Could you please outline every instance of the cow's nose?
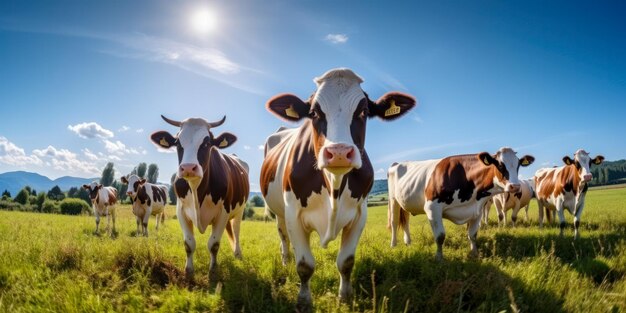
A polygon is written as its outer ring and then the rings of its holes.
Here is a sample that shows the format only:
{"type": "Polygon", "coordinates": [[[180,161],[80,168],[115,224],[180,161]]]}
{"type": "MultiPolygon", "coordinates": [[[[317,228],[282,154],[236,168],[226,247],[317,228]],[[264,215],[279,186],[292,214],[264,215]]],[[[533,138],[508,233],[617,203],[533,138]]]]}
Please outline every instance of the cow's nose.
{"type": "Polygon", "coordinates": [[[197,176],[198,165],[190,163],[180,164],[180,173],[182,177],[195,176],[197,176]]]}
{"type": "Polygon", "coordinates": [[[585,182],[587,182],[591,181],[593,177],[592,174],[586,174],[585,176],[584,174],[584,178],[583,176],[585,182]]]}
{"type": "Polygon", "coordinates": [[[333,144],[335,145],[328,146],[324,148],[324,156],[326,163],[328,167],[351,167],[353,160],[355,156],[355,151],[353,146],[342,144],[333,144]]]}
{"type": "Polygon", "coordinates": [[[507,184],[506,189],[505,187],[505,192],[515,192],[519,191],[520,187],[521,187],[520,184],[507,184]]]}

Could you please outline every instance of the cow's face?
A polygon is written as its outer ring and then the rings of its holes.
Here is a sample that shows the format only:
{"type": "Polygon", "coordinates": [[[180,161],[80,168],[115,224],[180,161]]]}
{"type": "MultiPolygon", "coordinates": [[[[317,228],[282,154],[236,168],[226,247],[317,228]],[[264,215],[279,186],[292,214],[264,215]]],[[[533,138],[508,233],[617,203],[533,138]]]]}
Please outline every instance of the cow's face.
{"type": "Polygon", "coordinates": [[[146,183],[146,179],[143,179],[134,174],[132,174],[127,177],[123,176],[121,178],[122,183],[127,184],[128,186],[127,191],[127,195],[131,197],[131,200],[135,198],[139,189],[139,187],[145,183],[146,183]]]}
{"type": "Polygon", "coordinates": [[[296,96],[288,94],[279,95],[269,100],[267,106],[269,111],[286,120],[293,121],[298,121],[305,118],[310,119],[313,127],[313,142],[318,168],[334,174],[344,174],[353,169],[361,168],[364,149],[365,135],[367,118],[377,116],[385,120],[391,120],[401,116],[415,106],[415,100],[410,96],[396,92],[387,94],[375,102],[371,101],[361,88],[362,79],[349,69],[335,69],[327,72],[322,76],[314,80],[318,88],[306,103],[296,96]]]}
{"type": "Polygon", "coordinates": [[[592,164],[598,165],[602,163],[604,159],[603,155],[599,155],[592,159],[586,151],[582,149],[576,151],[573,161],[569,156],[564,156],[563,161],[566,165],[570,165],[574,164],[576,168],[580,178],[582,182],[587,182],[591,181],[593,177],[591,171],[590,173],[590,168],[592,164]]]}
{"type": "Polygon", "coordinates": [[[180,128],[179,132],[174,136],[165,131],[161,131],[151,134],[151,140],[158,146],[165,149],[177,148],[179,165],[178,172],[178,177],[186,179],[193,186],[197,186],[202,179],[206,170],[208,169],[208,157],[210,149],[213,147],[220,149],[226,148],[230,146],[237,140],[236,136],[230,133],[224,133],[215,138],[209,129],[220,125],[224,122],[225,117],[220,121],[212,123],[200,118],[190,118],[180,122],[170,120],[162,116],[165,121],[180,128]]]}
{"type": "Polygon", "coordinates": [[[479,160],[486,166],[494,166],[496,169],[496,174],[494,178],[494,184],[500,187],[506,192],[517,192],[520,188],[520,182],[518,177],[519,167],[521,166],[526,167],[534,162],[534,157],[529,155],[519,158],[516,156],[516,152],[509,148],[503,147],[493,156],[487,152],[483,152],[478,155],[479,160]]]}
{"type": "Polygon", "coordinates": [[[87,190],[89,192],[89,196],[92,202],[95,202],[97,198],[99,190],[102,188],[102,184],[100,184],[96,182],[92,182],[91,184],[87,185],[88,184],[83,185],[83,188],[87,190]]]}

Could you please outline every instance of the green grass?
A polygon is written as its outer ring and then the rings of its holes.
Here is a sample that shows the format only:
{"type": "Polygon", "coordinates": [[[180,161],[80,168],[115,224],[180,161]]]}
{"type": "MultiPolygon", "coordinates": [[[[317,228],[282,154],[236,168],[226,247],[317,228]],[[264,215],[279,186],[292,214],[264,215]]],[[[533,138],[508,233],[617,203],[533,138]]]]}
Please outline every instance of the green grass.
{"type": "MultiPolygon", "coordinates": [[[[386,227],[387,207],[371,207],[366,228],[361,238],[352,279],[356,298],[348,305],[340,305],[337,298],[338,274],[334,264],[339,242],[333,242],[326,250],[319,248],[317,235],[313,235],[312,245],[316,261],[316,268],[311,284],[316,310],[322,312],[364,311],[387,312],[493,312],[510,311],[533,312],[617,312],[626,310],[626,189],[590,190],[583,215],[581,238],[574,243],[570,228],[562,239],[558,235],[558,227],[550,226],[540,230],[536,224],[537,208],[534,202],[531,206],[531,223],[512,228],[498,228],[493,209],[489,226],[479,232],[479,259],[468,258],[469,244],[463,227],[446,222],[447,237],[444,249],[445,262],[434,262],[435,246],[430,228],[424,216],[411,217],[413,244],[389,248],[390,234],[386,227]]],[[[243,221],[241,238],[244,260],[235,260],[224,237],[219,255],[221,281],[217,284],[207,282],[209,254],[206,248],[208,234],[197,235],[195,283],[188,283],[183,276],[185,255],[180,228],[171,208],[164,227],[157,234],[153,217],[150,222],[150,238],[132,238],[136,225],[128,206],[120,206],[118,222],[119,237],[94,236],[94,217],[67,216],[0,211],[0,312],[45,312],[158,311],[293,312],[299,283],[293,262],[284,268],[280,262],[278,237],[274,222],[243,221]]]]}

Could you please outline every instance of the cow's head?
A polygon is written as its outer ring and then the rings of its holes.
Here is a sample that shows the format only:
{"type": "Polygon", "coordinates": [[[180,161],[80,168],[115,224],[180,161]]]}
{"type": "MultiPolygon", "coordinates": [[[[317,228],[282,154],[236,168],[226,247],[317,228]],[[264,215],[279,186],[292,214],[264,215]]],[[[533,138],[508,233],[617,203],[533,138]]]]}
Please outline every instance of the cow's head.
{"type": "Polygon", "coordinates": [[[128,185],[127,191],[127,195],[131,197],[133,200],[136,196],[140,186],[146,183],[146,179],[141,178],[134,174],[129,174],[131,175],[121,177],[121,182],[128,185]]]}
{"type": "Polygon", "coordinates": [[[345,174],[351,170],[360,168],[362,164],[362,156],[364,149],[366,122],[368,118],[376,116],[384,120],[392,120],[401,116],[415,106],[416,102],[413,97],[399,92],[389,92],[375,102],[370,100],[367,95],[361,88],[362,79],[351,70],[342,68],[330,70],[314,80],[317,85],[317,90],[306,102],[294,95],[284,94],[276,96],[269,100],[267,104],[267,109],[274,114],[283,119],[290,121],[298,121],[304,119],[309,119],[313,125],[314,147],[317,163],[317,167],[335,174],[345,174]]]}
{"type": "Polygon", "coordinates": [[[504,190],[504,192],[517,192],[520,188],[520,181],[518,177],[519,167],[521,166],[525,167],[533,163],[535,159],[533,156],[527,155],[521,158],[517,157],[516,153],[512,148],[504,147],[497,151],[495,155],[492,155],[487,152],[483,152],[478,155],[479,160],[485,165],[495,167],[496,173],[493,183],[504,190]]]}
{"type": "Polygon", "coordinates": [[[89,196],[92,202],[96,201],[98,195],[98,191],[103,187],[102,184],[99,183],[95,181],[88,185],[84,183],[83,188],[87,190],[89,192],[89,196]]]}
{"type": "Polygon", "coordinates": [[[574,155],[574,161],[568,156],[563,157],[563,161],[566,165],[570,165],[574,164],[582,181],[587,182],[591,181],[593,177],[589,167],[593,164],[598,165],[602,163],[604,159],[603,155],[599,155],[592,159],[586,151],[580,148],[574,155]]]}
{"type": "Polygon", "coordinates": [[[222,125],[225,120],[225,116],[219,121],[212,123],[200,118],[189,118],[181,122],[172,120],[162,116],[167,123],[180,128],[177,134],[173,137],[168,131],[162,131],[156,132],[151,135],[151,140],[159,147],[165,149],[170,149],[176,147],[178,155],[179,166],[178,171],[178,177],[186,179],[193,186],[197,186],[203,177],[205,172],[208,168],[208,156],[211,148],[223,149],[229,147],[237,140],[236,136],[230,133],[226,132],[214,137],[211,131],[212,128],[222,125]]]}

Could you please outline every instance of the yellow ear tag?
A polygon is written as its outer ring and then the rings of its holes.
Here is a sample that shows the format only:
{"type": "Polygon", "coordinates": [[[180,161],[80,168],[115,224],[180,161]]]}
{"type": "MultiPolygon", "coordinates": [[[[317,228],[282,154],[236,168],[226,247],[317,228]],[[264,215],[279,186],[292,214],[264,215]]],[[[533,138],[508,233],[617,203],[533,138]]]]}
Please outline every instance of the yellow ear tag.
{"type": "Polygon", "coordinates": [[[290,117],[298,119],[299,118],[300,118],[299,114],[297,113],[293,107],[293,105],[291,105],[285,110],[285,114],[290,117]]]}
{"type": "Polygon", "coordinates": [[[490,165],[490,164],[487,157],[486,157],[483,159],[483,163],[486,165],[490,165]]]}
{"type": "Polygon", "coordinates": [[[219,145],[219,147],[224,147],[228,146],[228,142],[225,138],[219,145]]]}
{"type": "Polygon", "coordinates": [[[164,147],[169,147],[169,143],[166,141],[164,137],[160,139],[159,144],[164,147]]]}
{"type": "Polygon", "coordinates": [[[384,115],[385,117],[399,114],[401,112],[401,108],[395,104],[395,100],[393,98],[390,102],[390,106],[389,109],[386,110],[384,115]]]}
{"type": "Polygon", "coordinates": [[[524,159],[521,164],[525,166],[525,165],[529,165],[529,161],[526,159],[524,159]]]}

